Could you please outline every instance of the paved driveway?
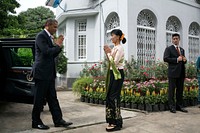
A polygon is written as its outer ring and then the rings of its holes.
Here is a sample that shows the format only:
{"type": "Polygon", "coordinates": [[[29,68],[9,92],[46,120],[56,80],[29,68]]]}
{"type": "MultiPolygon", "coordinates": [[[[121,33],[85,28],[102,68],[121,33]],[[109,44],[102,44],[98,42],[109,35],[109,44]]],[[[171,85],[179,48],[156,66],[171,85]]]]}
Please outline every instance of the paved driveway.
{"type": "MultiPolygon", "coordinates": [[[[97,105],[79,102],[79,97],[75,95],[70,91],[59,91],[57,92],[63,114],[65,120],[74,122],[74,124],[68,128],[55,128],[52,121],[50,113],[47,106],[45,106],[44,110],[41,117],[44,123],[51,127],[49,130],[43,131],[36,129],[31,129],[31,117],[32,105],[27,104],[15,103],[10,103],[0,102],[0,132],[5,133],[19,132],[26,133],[30,133],[28,132],[35,133],[52,132],[75,133],[101,133],[106,132],[105,129],[106,125],[105,120],[105,107],[102,105],[97,105]]],[[[200,133],[200,108],[196,107],[192,107],[188,108],[189,113],[176,112],[178,113],[174,114],[167,111],[162,112],[150,113],[141,112],[136,110],[132,111],[122,109],[122,115],[124,119],[124,125],[123,130],[119,131],[121,133],[200,133]]]]}

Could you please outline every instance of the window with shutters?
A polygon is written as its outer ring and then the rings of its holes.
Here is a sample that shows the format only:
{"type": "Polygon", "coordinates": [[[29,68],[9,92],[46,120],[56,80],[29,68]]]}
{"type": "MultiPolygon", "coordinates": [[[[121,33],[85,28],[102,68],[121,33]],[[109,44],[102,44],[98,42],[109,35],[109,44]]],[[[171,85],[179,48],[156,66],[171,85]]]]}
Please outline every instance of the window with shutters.
{"type": "Polygon", "coordinates": [[[110,13],[107,18],[106,21],[105,27],[106,25],[105,30],[106,28],[106,35],[105,40],[106,42],[104,43],[111,45],[112,44],[111,39],[111,31],[114,29],[119,29],[120,25],[120,22],[118,14],[115,12],[111,13],[110,13]]]}
{"type": "Polygon", "coordinates": [[[139,65],[148,66],[149,66],[155,63],[156,47],[156,18],[153,12],[152,12],[148,10],[142,10],[139,14],[137,18],[137,61],[139,65]]]}
{"type": "Polygon", "coordinates": [[[178,18],[174,16],[172,16],[168,18],[166,25],[166,46],[168,46],[172,45],[172,35],[176,33],[180,35],[181,24],[178,18]]]}
{"type": "Polygon", "coordinates": [[[189,27],[188,36],[189,53],[189,61],[192,62],[192,61],[195,62],[200,53],[200,49],[199,51],[200,45],[199,47],[200,43],[199,38],[200,31],[200,27],[198,23],[194,22],[192,22],[189,27]]]}
{"type": "Polygon", "coordinates": [[[86,58],[87,53],[87,49],[85,48],[87,48],[86,43],[86,34],[87,24],[86,20],[78,20],[76,23],[76,27],[77,31],[76,29],[77,36],[76,43],[77,41],[76,45],[77,43],[75,50],[76,48],[76,52],[77,60],[85,60],[86,58]]]}

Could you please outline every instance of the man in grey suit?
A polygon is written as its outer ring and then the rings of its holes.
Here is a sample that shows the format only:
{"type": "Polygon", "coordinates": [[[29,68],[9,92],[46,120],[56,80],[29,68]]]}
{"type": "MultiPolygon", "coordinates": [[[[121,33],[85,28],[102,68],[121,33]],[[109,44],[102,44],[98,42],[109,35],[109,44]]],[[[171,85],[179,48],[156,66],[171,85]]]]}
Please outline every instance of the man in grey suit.
{"type": "Polygon", "coordinates": [[[164,56],[164,61],[168,63],[168,80],[169,84],[168,93],[168,101],[170,109],[170,112],[175,113],[176,113],[176,110],[184,112],[188,112],[182,106],[183,89],[184,85],[185,73],[185,63],[187,62],[187,58],[186,60],[184,49],[179,46],[180,37],[179,34],[173,34],[172,37],[172,42],[174,44],[170,46],[165,49],[164,56]],[[176,89],[176,104],[174,98],[175,91],[175,87],[176,89]]]}
{"type": "Polygon", "coordinates": [[[55,86],[56,71],[55,66],[55,61],[54,61],[57,56],[61,51],[61,49],[62,43],[64,39],[61,35],[54,43],[52,38],[50,37],[55,33],[56,33],[58,26],[58,22],[54,19],[48,19],[45,24],[45,28],[37,35],[35,45],[35,60],[33,70],[33,77],[35,81],[35,87],[36,89],[34,99],[34,104],[32,112],[32,128],[43,129],[49,129],[49,127],[44,124],[40,118],[40,114],[43,107],[44,100],[46,100],[49,106],[52,116],[55,127],[66,127],[72,124],[71,122],[67,122],[62,118],[62,114],[57,97],[55,86]]]}

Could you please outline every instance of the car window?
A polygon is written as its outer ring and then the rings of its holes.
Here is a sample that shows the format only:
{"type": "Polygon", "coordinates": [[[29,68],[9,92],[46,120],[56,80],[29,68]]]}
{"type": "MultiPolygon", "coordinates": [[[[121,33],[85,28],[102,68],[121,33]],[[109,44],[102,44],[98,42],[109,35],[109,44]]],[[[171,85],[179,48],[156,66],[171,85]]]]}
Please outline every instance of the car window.
{"type": "Polygon", "coordinates": [[[10,50],[12,61],[12,66],[21,67],[31,67],[33,63],[33,53],[31,48],[20,48],[14,47],[16,48],[10,48],[10,50]]]}

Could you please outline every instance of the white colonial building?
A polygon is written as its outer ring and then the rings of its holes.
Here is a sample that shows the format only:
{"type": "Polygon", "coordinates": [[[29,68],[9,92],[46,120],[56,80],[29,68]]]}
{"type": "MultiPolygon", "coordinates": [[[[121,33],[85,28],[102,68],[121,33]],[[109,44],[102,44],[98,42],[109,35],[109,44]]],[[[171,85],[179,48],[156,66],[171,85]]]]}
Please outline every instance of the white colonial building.
{"type": "Polygon", "coordinates": [[[127,43],[123,45],[126,53],[125,57],[127,61],[133,57],[143,65],[149,65],[159,59],[162,60],[164,51],[167,46],[171,45],[171,36],[174,32],[180,34],[181,38],[181,46],[185,49],[187,57],[189,61],[195,61],[200,52],[200,0],[72,0],[62,0],[60,7],[62,8],[57,8],[56,17],[59,23],[59,27],[58,34],[64,34],[65,38],[65,43],[64,41],[66,55],[68,58],[68,67],[67,78],[77,78],[81,69],[82,69],[84,63],[87,62],[92,64],[104,59],[104,54],[103,47],[105,43],[110,44],[110,32],[114,29],[121,29],[124,33],[127,39],[127,43]],[[150,60],[147,62],[144,60],[150,60]]]}

